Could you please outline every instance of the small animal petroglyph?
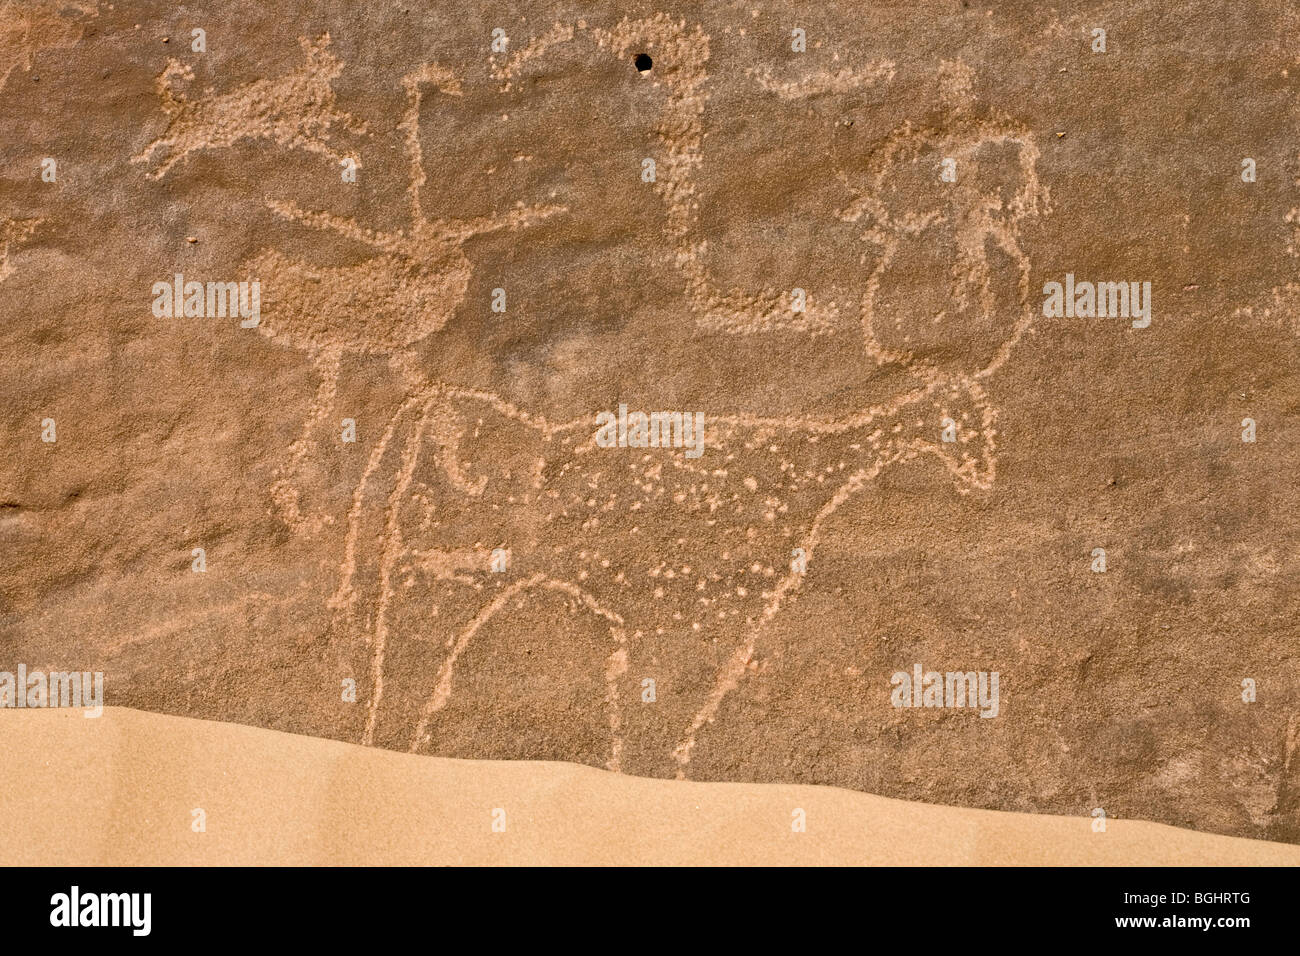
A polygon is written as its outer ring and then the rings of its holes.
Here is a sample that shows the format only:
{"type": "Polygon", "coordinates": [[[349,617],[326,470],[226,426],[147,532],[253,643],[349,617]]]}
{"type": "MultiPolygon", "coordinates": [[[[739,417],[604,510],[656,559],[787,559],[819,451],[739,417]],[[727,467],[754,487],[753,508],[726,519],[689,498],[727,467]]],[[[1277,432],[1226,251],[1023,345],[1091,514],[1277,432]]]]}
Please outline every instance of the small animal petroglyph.
{"type": "Polygon", "coordinates": [[[1019,242],[1023,222],[1050,211],[1049,194],[1037,177],[1038,148],[1030,131],[1005,118],[986,120],[955,118],[943,130],[903,126],[870,157],[862,187],[840,176],[858,199],[840,214],[845,221],[869,225],[862,237],[877,253],[862,302],[862,327],[865,349],[880,365],[899,364],[927,380],[944,373],[986,378],[1002,366],[1035,320],[1038,308],[1030,296],[1030,263],[1019,242]],[[942,159],[953,159],[957,181],[936,189],[942,159]]]}
{"type": "Polygon", "coordinates": [[[201,151],[229,147],[244,139],[267,139],[284,148],[305,150],[341,162],[345,155],[330,145],[329,137],[336,125],[364,136],[366,127],[335,108],[335,95],[331,84],[341,71],[341,63],[331,52],[328,32],[314,41],[299,38],[307,61],[304,66],[278,79],[259,79],[220,96],[210,90],[200,97],[192,97],[177,88],[178,80],[193,80],[192,68],[171,58],[156,84],[163,111],[169,118],[167,130],[131,160],[135,163],[153,162],[155,154],[164,154],[161,164],[147,175],[158,180],[190,154],[201,151]]]}

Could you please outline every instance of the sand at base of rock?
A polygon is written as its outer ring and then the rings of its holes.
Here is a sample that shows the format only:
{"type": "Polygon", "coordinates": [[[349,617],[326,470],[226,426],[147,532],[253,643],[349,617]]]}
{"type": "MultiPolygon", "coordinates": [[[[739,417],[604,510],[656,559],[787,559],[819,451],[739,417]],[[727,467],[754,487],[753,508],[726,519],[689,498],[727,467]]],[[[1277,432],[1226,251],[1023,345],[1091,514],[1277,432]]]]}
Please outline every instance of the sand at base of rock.
{"type": "Polygon", "coordinates": [[[0,865],[511,864],[1300,865],[1300,847],[1209,835],[1146,822],[1112,819],[1100,834],[1089,819],[973,810],[905,802],[836,789],[805,786],[684,782],[636,778],[565,763],[471,761],[415,756],[244,726],[109,708],[96,720],[72,710],[1,711],[7,771],[0,779],[0,865]],[[803,811],[806,832],[792,830],[798,811],[803,811]],[[196,810],[203,810],[203,832],[195,832],[196,810]]]}

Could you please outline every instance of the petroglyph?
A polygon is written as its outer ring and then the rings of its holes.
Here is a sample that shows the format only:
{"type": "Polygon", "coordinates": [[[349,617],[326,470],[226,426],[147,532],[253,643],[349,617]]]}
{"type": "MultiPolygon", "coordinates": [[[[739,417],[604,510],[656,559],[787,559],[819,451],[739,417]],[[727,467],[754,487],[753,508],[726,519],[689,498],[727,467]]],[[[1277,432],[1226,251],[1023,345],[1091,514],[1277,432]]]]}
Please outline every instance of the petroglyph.
{"type": "MultiPolygon", "coordinates": [[[[362,741],[372,745],[381,731],[390,653],[414,646],[403,625],[411,614],[428,614],[448,637],[409,745],[416,752],[437,735],[437,721],[454,697],[456,663],[495,620],[544,591],[568,596],[573,614],[592,614],[610,631],[612,649],[606,665],[611,767],[618,767],[623,745],[616,679],[634,662],[707,632],[713,646],[696,712],[671,752],[684,774],[701,731],[756,664],[764,629],[797,594],[805,575],[789,565],[794,548],[810,560],[835,513],[890,466],[926,459],[942,464],[959,494],[992,487],[996,474],[996,412],[980,383],[1004,363],[1035,314],[1028,297],[1028,263],[1019,243],[1019,224],[1047,209],[1032,136],[1010,121],[965,119],[943,134],[904,127],[875,151],[846,220],[867,220],[877,260],[861,307],[865,354],[879,364],[899,364],[917,383],[891,400],[840,420],[705,415],[707,451],[700,461],[622,450],[615,459],[594,443],[594,414],[552,423],[493,395],[411,377],[409,397],[386,424],[353,494],[333,607],[349,628],[364,628],[372,683],[362,741]],[[960,338],[939,355],[915,347],[913,328],[951,327],[907,308],[889,310],[895,324],[879,333],[877,295],[903,245],[944,238],[957,249],[944,267],[958,319],[980,318],[982,354],[960,338]],[[934,149],[956,158],[964,173],[952,190],[930,181],[933,209],[917,211],[907,174],[934,149]],[[492,572],[489,557],[498,548],[513,555],[505,573],[492,572]],[[661,540],[673,528],[671,553],[645,549],[641,539],[661,540]],[[953,441],[940,439],[947,421],[953,441]]],[[[743,334],[782,327],[816,335],[834,327],[830,309],[791,318],[785,292],[718,293],[703,268],[704,242],[694,238],[698,205],[692,176],[701,163],[708,43],[702,31],[661,15],[606,30],[557,26],[491,67],[502,93],[546,51],[588,33],[598,47],[622,58],[649,49],[667,93],[658,128],[663,152],[656,189],[667,206],[667,230],[699,325],[743,334]]],[[[351,349],[387,353],[445,325],[449,312],[397,328],[374,317],[405,314],[377,284],[339,278],[339,299],[292,305],[288,322],[263,322],[262,333],[321,355],[351,349]],[[365,301],[367,321],[337,336],[318,327],[323,315],[356,313],[365,301]]],[[[412,158],[413,229],[445,256],[435,300],[459,299],[467,267],[457,255],[467,232],[425,222],[419,211],[419,89],[430,82],[454,97],[460,89],[449,75],[430,69],[408,80],[412,108],[403,124],[412,158]]],[[[281,215],[382,250],[377,276],[415,268],[414,237],[366,232],[343,220],[279,206],[281,215]]],[[[850,75],[832,74],[771,90],[784,99],[859,88],[892,77],[892,65],[879,64],[850,75]]],[[[333,280],[318,270],[319,281],[283,283],[321,293],[333,280]]],[[[268,252],[258,267],[287,275],[282,259],[268,252]]],[[[959,91],[970,90],[970,73],[949,68],[959,91]]]]}
{"type": "MultiPolygon", "coordinates": [[[[390,422],[354,495],[345,557],[333,606],[348,613],[363,599],[375,609],[370,640],[372,690],[364,742],[373,744],[383,701],[385,655],[395,637],[394,624],[414,595],[442,621],[468,620],[454,632],[410,746],[416,751],[430,738],[429,724],[452,698],[454,664],[482,628],[514,602],[544,588],[568,593],[580,608],[604,618],[615,640],[607,672],[620,676],[645,642],[680,642],[703,629],[731,650],[676,755],[685,765],[696,734],[752,664],[761,631],[797,590],[803,576],[788,566],[792,548],[815,554],[822,529],[840,507],[889,466],[932,456],[952,475],[960,492],[990,487],[995,477],[994,412],[980,387],[931,384],[841,421],[737,416],[706,420],[706,454],[700,460],[623,451],[616,460],[593,442],[593,417],[555,424],[525,414],[492,396],[436,384],[406,404],[390,422]],[[357,542],[368,537],[365,501],[402,418],[410,420],[395,479],[386,496],[378,568],[360,575],[357,542]],[[494,546],[509,546],[514,557],[506,575],[490,572],[488,554],[494,546]],[[668,528],[676,535],[670,552],[646,551],[642,543],[668,528]],[[939,423],[949,417],[957,423],[956,443],[941,442],[939,423]],[[487,441],[482,432],[512,429],[510,443],[487,441]]],[[[621,750],[616,682],[610,678],[607,693],[613,755],[621,750]]]]}
{"type": "Polygon", "coordinates": [[[341,62],[331,53],[328,32],[313,41],[300,37],[306,65],[276,80],[259,79],[220,96],[211,90],[193,99],[177,86],[179,81],[193,81],[192,67],[172,58],[155,83],[163,110],[169,120],[166,131],[132,159],[133,163],[151,163],[158,152],[164,154],[161,164],[147,175],[157,180],[192,153],[228,147],[247,139],[266,139],[285,149],[301,149],[341,163],[346,154],[332,146],[329,139],[336,125],[358,135],[367,134],[366,126],[336,109],[332,82],[342,70],[341,62]]]}
{"type": "Polygon", "coordinates": [[[1036,311],[1029,295],[1030,263],[1019,241],[1023,222],[1050,211],[1049,196],[1036,173],[1039,151],[1031,133],[1008,119],[955,119],[941,131],[903,126],[873,155],[866,173],[867,185],[859,190],[844,176],[844,183],[859,196],[841,215],[845,221],[870,225],[862,238],[877,248],[876,259],[862,302],[862,331],[866,351],[881,365],[895,363],[928,380],[944,371],[986,379],[1002,366],[1035,319],[1036,311]],[[953,159],[957,180],[936,189],[942,160],[953,159]],[[892,285],[894,275],[910,276],[909,285],[892,285]],[[1010,273],[1013,282],[999,282],[997,276],[1010,273]],[[905,258],[909,269],[895,268],[905,258]]]}
{"type": "Polygon", "coordinates": [[[597,45],[625,59],[638,50],[648,50],[660,65],[667,93],[656,131],[665,157],[654,187],[667,206],[668,234],[676,249],[676,261],[685,278],[693,315],[698,325],[705,330],[741,335],[783,329],[815,335],[831,333],[839,314],[837,306],[813,298],[801,312],[792,312],[788,290],[765,289],[755,293],[734,290],[720,291],[710,282],[706,266],[707,241],[697,236],[698,208],[694,175],[702,163],[703,118],[707,105],[705,65],[709,57],[709,38],[698,25],[691,29],[662,13],[646,20],[624,20],[611,31],[593,30],[597,45]]]}
{"type": "Polygon", "coordinates": [[[347,353],[384,355],[419,382],[406,350],[430,334],[442,329],[460,306],[471,278],[471,267],[462,247],[469,238],[500,229],[521,230],[563,210],[563,206],[519,203],[502,214],[462,221],[432,220],[424,215],[421,196],[426,182],[418,121],[427,86],[452,97],[461,95],[459,82],[448,70],[430,63],[404,77],[407,107],[399,127],[408,157],[410,228],[396,232],[375,232],[349,219],[324,212],[307,212],[290,203],[272,201],[267,204],[277,215],[311,229],[329,232],[380,253],[353,266],[320,267],[269,249],[255,257],[247,267],[262,280],[266,293],[260,333],[281,345],[308,352],[317,366],[321,381],[302,434],[290,449],[290,460],[272,489],[278,508],[293,527],[311,534],[329,520],[326,516],[303,518],[295,480],[310,450],[310,437],[332,407],[342,357],[347,353]]]}
{"type": "MultiPolygon", "coordinates": [[[[787,555],[799,547],[808,562],[814,557],[825,524],[839,508],[890,465],[906,463],[927,454],[936,457],[955,480],[958,493],[991,488],[996,476],[996,412],[982,388],[971,379],[959,384],[936,380],[914,392],[901,396],[883,408],[871,410],[843,423],[799,423],[794,427],[822,435],[821,429],[845,429],[848,437],[857,434],[854,428],[870,429],[865,446],[871,451],[863,455],[863,442],[849,442],[848,453],[827,474],[853,469],[834,485],[832,494],[815,496],[805,508],[799,535],[780,553],[787,555]],[[934,423],[947,420],[956,423],[956,450],[935,438],[934,423]]],[[[723,701],[755,666],[756,647],[766,625],[779,613],[790,595],[798,591],[805,575],[791,569],[768,591],[761,594],[764,602],[759,617],[746,616],[746,632],[717,674],[706,699],[672,754],[684,771],[694,751],[699,730],[714,720],[723,701]]],[[[789,500],[769,498],[765,520],[789,511],[789,500]]]]}
{"type": "Polygon", "coordinates": [[[777,80],[769,68],[748,71],[762,89],[786,101],[800,100],[823,95],[841,95],[864,89],[872,89],[892,80],[896,74],[894,61],[882,60],[857,68],[845,67],[832,71],[823,71],[786,80],[777,80]]]}
{"type": "Polygon", "coordinates": [[[833,784],[915,800],[1154,818],[1257,837],[1300,840],[1300,726],[1288,637],[1298,579],[1286,558],[1300,525],[1284,489],[1293,472],[1300,309],[1300,166],[1295,150],[1297,6],[1250,0],[1230,18],[1171,15],[1168,4],[1074,14],[1043,6],[934,16],[901,4],[867,18],[843,3],[812,12],[722,6],[662,13],[534,5],[516,10],[301,3],[222,11],[75,0],[0,0],[0,114],[8,163],[0,215],[0,297],[7,310],[9,468],[0,505],[0,597],[10,658],[104,670],[117,703],[446,756],[580,761],[644,775],[833,784]],[[1171,301],[1159,334],[1043,316],[1042,283],[1067,275],[1148,280],[1171,301]],[[891,708],[887,675],[914,662],[1003,673],[1016,691],[996,722],[891,708]],[[179,274],[209,284],[257,280],[260,319],[151,316],[149,283],[179,274]],[[622,407],[702,414],[703,451],[596,441],[599,413],[622,407]],[[945,773],[964,754],[989,773],[945,773]],[[356,182],[339,160],[365,161],[356,182]],[[1260,698],[1238,697],[1249,674],[1260,698]]]}
{"type": "MultiPolygon", "coordinates": [[[[420,112],[428,89],[459,98],[461,84],[449,70],[430,63],[403,78],[408,105],[399,127],[408,158],[411,223],[407,230],[379,232],[339,216],[273,200],[268,206],[281,218],[376,251],[357,265],[325,268],[266,249],[247,264],[266,289],[260,335],[310,355],[321,379],[304,427],[271,491],[279,513],[295,531],[315,532],[330,518],[302,515],[298,486],[315,431],[332,409],[342,357],[350,353],[387,356],[406,382],[409,396],[387,423],[353,494],[337,591],[330,603],[349,627],[365,628],[371,685],[363,742],[374,743],[382,714],[389,652],[402,638],[408,594],[419,594],[451,634],[409,745],[420,750],[454,694],[456,663],[478,635],[514,603],[550,591],[603,622],[613,640],[605,668],[611,768],[620,766],[622,720],[617,684],[642,646],[707,629],[722,650],[697,711],[672,753],[683,769],[700,733],[751,669],[765,628],[797,593],[804,575],[787,566],[793,548],[812,559],[825,526],[842,506],[890,466],[930,456],[944,465],[959,492],[990,488],[995,477],[996,413],[978,382],[1004,363],[1034,314],[1028,303],[1028,265],[1018,241],[1018,224],[1046,207],[1031,136],[1010,122],[965,120],[940,135],[905,127],[877,150],[866,170],[867,185],[843,218],[871,226],[863,238],[879,249],[861,309],[865,350],[878,364],[897,363],[918,380],[910,391],[843,420],[706,416],[708,457],[699,462],[631,455],[617,467],[593,443],[591,417],[552,424],[491,395],[424,380],[409,349],[445,327],[465,296],[471,274],[463,243],[487,230],[526,228],[563,207],[520,204],[505,214],[469,221],[429,220],[420,201],[426,181],[420,135],[420,112]],[[962,362],[956,370],[914,341],[917,327],[947,330],[953,321],[891,307],[892,327],[879,329],[877,298],[903,245],[937,235],[956,246],[948,261],[955,314],[980,318],[979,341],[996,343],[997,351],[972,367],[966,342],[948,347],[962,362]],[[963,173],[929,210],[917,212],[909,176],[937,150],[956,160],[963,173]],[[979,165],[997,166],[999,149],[1009,150],[1021,188],[1003,195],[979,165]],[[673,554],[643,553],[636,540],[646,527],[680,529],[673,554]],[[1002,252],[1014,276],[1010,319],[992,284],[1000,271],[989,250],[1002,252]],[[513,429],[522,453],[476,438],[489,420],[513,429]],[[505,574],[489,570],[494,547],[515,555],[505,574]],[[374,514],[366,502],[377,487],[384,505],[374,514]],[[947,421],[954,441],[939,439],[947,421]],[[373,536],[379,550],[360,547],[373,536]]],[[[695,172],[701,167],[709,48],[703,30],[661,15],[604,29],[559,24],[490,68],[503,93],[546,52],[581,35],[620,60],[648,50],[665,93],[656,132],[661,150],[654,189],[666,206],[666,229],[697,325],[739,335],[781,329],[816,335],[834,331],[839,309],[813,301],[792,313],[786,290],[719,291],[707,276],[707,242],[699,237],[695,172]]],[[[137,159],[168,149],[156,179],[191,152],[230,144],[249,134],[337,158],[325,137],[335,123],[362,129],[334,110],[330,82],[341,70],[325,38],[305,45],[308,67],[277,82],[260,81],[216,99],[190,102],[172,88],[187,69],[172,61],[158,82],[170,129],[137,159]],[[300,117],[296,127],[277,119],[278,113],[300,117]]],[[[789,80],[758,74],[757,85],[783,101],[863,89],[892,80],[895,66],[884,62],[789,80]]],[[[971,72],[945,63],[946,102],[969,96],[971,72]]]]}
{"type": "Polygon", "coordinates": [[[0,4],[0,89],[14,70],[20,67],[26,72],[32,70],[35,54],[48,49],[64,49],[73,46],[83,36],[85,21],[98,16],[98,3],[70,0],[6,0],[0,4]]]}
{"type": "MultiPolygon", "coordinates": [[[[688,28],[685,22],[661,13],[642,20],[625,19],[611,30],[591,26],[580,20],[576,28],[559,24],[494,66],[494,74],[508,91],[519,72],[558,45],[582,35],[591,37],[597,48],[628,62],[635,53],[646,52],[655,60],[655,83],[665,86],[665,99],[655,128],[661,151],[656,157],[657,170],[653,188],[666,206],[666,234],[674,249],[677,267],[682,272],[694,322],[702,329],[720,333],[742,335],[782,330],[818,335],[833,333],[840,313],[837,305],[812,295],[801,310],[792,309],[791,291],[768,288],[753,292],[717,289],[709,276],[706,261],[709,243],[698,236],[698,206],[695,176],[703,161],[703,119],[708,103],[706,63],[709,57],[709,38],[698,25],[688,28]]],[[[783,84],[761,75],[756,82],[787,100],[817,93],[857,89],[892,78],[893,64],[883,63],[783,84]]]]}
{"type": "Polygon", "coordinates": [[[626,674],[628,663],[625,632],[622,618],[605,608],[586,591],[569,582],[555,579],[539,573],[505,586],[497,596],[477,614],[467,627],[447,643],[448,653],[439,669],[434,690],[424,707],[409,748],[414,754],[429,740],[428,725],[435,714],[445,706],[451,697],[455,664],[478,630],[513,601],[524,596],[532,589],[552,589],[573,598],[581,607],[604,618],[608,622],[614,649],[609,656],[604,675],[606,686],[605,702],[610,730],[611,748],[606,768],[616,771],[620,769],[622,749],[619,681],[626,674]]]}
{"type": "MultiPolygon", "coordinates": [[[[543,35],[533,40],[519,53],[506,56],[493,53],[491,57],[491,69],[493,77],[501,84],[501,93],[510,92],[513,88],[513,80],[522,66],[542,56],[553,46],[569,42],[574,39],[575,33],[574,25],[557,23],[543,35]]],[[[583,20],[579,25],[581,29],[586,29],[586,24],[583,20]]]]}

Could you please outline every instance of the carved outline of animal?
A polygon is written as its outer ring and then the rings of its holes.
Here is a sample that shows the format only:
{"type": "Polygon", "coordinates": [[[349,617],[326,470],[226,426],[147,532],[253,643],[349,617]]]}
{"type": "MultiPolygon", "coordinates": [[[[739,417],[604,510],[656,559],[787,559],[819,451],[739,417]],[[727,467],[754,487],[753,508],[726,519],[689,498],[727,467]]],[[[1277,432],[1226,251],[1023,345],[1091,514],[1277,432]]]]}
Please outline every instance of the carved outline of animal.
{"type": "MultiPolygon", "coordinates": [[[[382,700],[385,648],[389,638],[387,614],[394,571],[405,550],[399,513],[401,499],[409,491],[426,428],[446,414],[447,400],[458,393],[454,387],[433,383],[426,392],[410,398],[392,418],[355,491],[349,515],[349,534],[339,588],[330,604],[351,614],[357,598],[352,581],[356,568],[357,524],[368,484],[378,468],[401,418],[419,407],[413,429],[408,435],[398,476],[389,495],[373,635],[366,633],[371,650],[372,693],[363,742],[373,743],[378,712],[382,700]]],[[[854,472],[831,496],[807,533],[812,546],[822,523],[848,498],[895,460],[910,460],[924,453],[935,453],[959,480],[959,491],[991,486],[995,463],[993,426],[996,415],[977,380],[996,370],[990,366],[971,375],[948,378],[933,370],[920,370],[921,387],[897,400],[904,405],[948,388],[969,394],[986,448],[984,472],[964,461],[957,465],[947,450],[932,442],[909,446],[900,456],[886,456],[877,463],[854,472]]],[[[456,657],[472,638],[510,600],[535,586],[567,591],[610,622],[616,645],[607,671],[607,695],[613,739],[610,767],[617,767],[619,752],[616,678],[626,671],[626,636],[622,617],[575,583],[544,574],[519,580],[485,606],[462,633],[449,640],[450,650],[411,744],[413,750],[421,746],[428,721],[450,697],[450,680],[456,657]]],[[[749,635],[716,679],[713,691],[673,754],[684,769],[689,760],[697,731],[713,718],[720,703],[751,666],[760,623],[749,635]]],[[[459,470],[455,454],[447,449],[457,443],[438,439],[436,454],[456,487],[471,493],[480,493],[457,477],[459,470]]],[[[551,436],[589,421],[585,418],[555,426],[514,408],[511,416],[534,425],[551,436]]],[[[786,578],[761,616],[763,624],[776,614],[785,595],[799,585],[799,576],[786,578]]],[[[869,325],[865,325],[869,353],[881,364],[894,358],[873,345],[869,325]]],[[[636,29],[626,31],[615,48],[627,47],[639,37],[636,29]]],[[[510,407],[497,397],[474,392],[473,397],[502,408],[510,407]]],[[[839,428],[845,423],[798,423],[790,427],[839,428]]],[[[670,236],[684,235],[682,215],[675,224],[670,216],[670,236]]],[[[666,25],[662,17],[646,22],[658,29],[666,25]]],[[[772,427],[771,420],[752,419],[747,422],[772,427]]],[[[548,35],[542,46],[564,41],[548,35]]],[[[515,61],[531,57],[529,47],[515,61]]],[[[1018,325],[1013,336],[1016,340],[1025,329],[1018,325]]],[[[498,73],[509,78],[509,69],[498,73]]]]}
{"type": "MultiPolygon", "coordinates": [[[[460,632],[447,639],[448,651],[409,746],[414,751],[424,744],[429,720],[450,701],[455,664],[476,633],[512,601],[537,588],[561,592],[608,623],[612,641],[606,675],[611,741],[610,769],[618,769],[621,750],[618,680],[626,673],[629,653],[627,613],[613,608],[613,600],[576,578],[574,551],[600,551],[598,536],[556,526],[550,540],[565,557],[542,557],[545,548],[521,548],[508,529],[512,522],[534,528],[551,524],[540,515],[548,506],[544,498],[564,486],[559,477],[541,478],[541,473],[562,473],[594,464],[612,474],[614,461],[594,444],[592,416],[555,424],[516,408],[491,394],[434,383],[404,403],[389,422],[355,490],[338,589],[330,604],[350,617],[360,597],[356,583],[366,495],[405,418],[410,418],[395,480],[387,495],[378,561],[372,631],[366,633],[371,652],[371,691],[363,743],[373,743],[384,692],[385,656],[390,639],[400,562],[409,557],[439,580],[476,586],[475,576],[501,588],[460,632]],[[498,543],[522,554],[518,566],[532,569],[515,578],[490,573],[488,546],[421,552],[401,518],[426,446],[449,487],[469,499],[482,499],[502,479],[503,469],[489,465],[476,481],[463,468],[464,429],[455,421],[457,410],[474,405],[527,427],[536,437],[539,476],[534,497],[512,495],[498,543]],[[558,458],[544,451],[553,442],[563,446],[558,458]]],[[[808,526],[765,557],[781,565],[791,546],[803,548],[811,561],[825,522],[859,490],[888,467],[934,454],[957,481],[959,491],[990,487],[993,475],[992,427],[995,414],[979,386],[931,383],[838,422],[734,416],[710,420],[706,456],[693,466],[675,462],[687,482],[706,475],[722,498],[746,480],[738,474],[729,480],[718,476],[718,457],[746,445],[761,447],[759,455],[777,454],[784,443],[843,443],[857,463],[845,478],[837,475],[814,493],[808,526]],[[940,420],[949,415],[962,422],[957,445],[939,441],[940,420]],[[975,440],[985,441],[975,456],[963,446],[975,440]]],[[[703,706],[713,710],[748,666],[760,631],[802,581],[802,575],[790,570],[767,592],[754,591],[749,601],[754,622],[703,706]]],[[[673,512],[682,526],[713,513],[712,504],[673,512]]],[[[579,510],[586,478],[572,477],[582,488],[554,507],[579,510]]],[[[726,552],[702,532],[694,536],[710,550],[726,552]]],[[[589,493],[595,499],[607,495],[597,475],[589,493]]],[[[490,463],[493,450],[477,450],[474,458],[490,463]]],[[[704,574],[706,559],[696,561],[704,574]]]]}
{"type": "Polygon", "coordinates": [[[963,211],[954,223],[958,254],[951,271],[953,299],[960,307],[966,304],[965,284],[978,280],[980,318],[988,320],[995,310],[986,244],[990,240],[1016,264],[1020,310],[1009,334],[985,366],[967,373],[975,380],[987,379],[1003,366],[1037,316],[1029,295],[1030,261],[1018,243],[1017,229],[1024,220],[1050,212],[1050,196],[1037,177],[1038,149],[1029,130],[1004,117],[981,121],[954,117],[951,126],[941,130],[902,126],[875,152],[868,167],[869,183],[865,190],[854,189],[842,172],[839,177],[858,198],[840,214],[843,221],[858,222],[865,214],[873,225],[861,238],[881,248],[862,300],[862,329],[865,347],[880,366],[898,364],[927,382],[943,373],[909,351],[887,348],[875,330],[875,300],[882,280],[893,261],[903,237],[914,239],[947,220],[933,214],[894,216],[878,196],[896,161],[919,154],[925,145],[940,144],[942,154],[951,158],[970,156],[987,144],[1012,145],[1016,149],[1022,184],[1015,196],[1006,204],[994,197],[984,197],[972,208],[963,211]]]}
{"type": "Polygon", "coordinates": [[[167,151],[161,165],[147,175],[156,181],[193,152],[230,147],[244,139],[269,139],[281,147],[306,150],[340,162],[347,157],[330,146],[328,135],[337,124],[360,136],[368,134],[365,125],[336,109],[332,81],[341,73],[342,65],[330,50],[331,36],[326,32],[314,41],[299,37],[307,62],[301,67],[276,79],[258,79],[219,96],[208,90],[202,97],[190,98],[176,86],[177,79],[194,80],[192,67],[171,58],[155,83],[164,113],[170,118],[166,131],[130,160],[134,163],[148,163],[159,151],[167,151]]]}

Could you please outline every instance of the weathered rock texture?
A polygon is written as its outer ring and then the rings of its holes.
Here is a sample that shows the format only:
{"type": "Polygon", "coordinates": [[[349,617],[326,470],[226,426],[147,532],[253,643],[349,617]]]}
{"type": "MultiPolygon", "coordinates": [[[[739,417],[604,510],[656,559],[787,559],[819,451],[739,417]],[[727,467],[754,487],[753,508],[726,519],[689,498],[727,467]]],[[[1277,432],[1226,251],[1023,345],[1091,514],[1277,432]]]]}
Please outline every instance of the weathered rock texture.
{"type": "Polygon", "coordinates": [[[1300,17],[1289,2],[1034,3],[632,4],[63,3],[0,3],[0,436],[0,668],[103,670],[109,703],[457,757],[565,759],[653,777],[830,784],[926,802],[1086,816],[1092,812],[1300,843],[1300,514],[1293,503],[1300,469],[1300,17]],[[1000,714],[892,706],[891,674],[924,669],[1000,673],[1000,714]],[[620,407],[702,413],[705,449],[599,447],[595,415],[620,407]],[[1045,283],[1150,282],[1152,319],[1044,316],[1045,283]],[[260,316],[157,316],[153,286],[184,281],[259,283],[260,316]]]}

